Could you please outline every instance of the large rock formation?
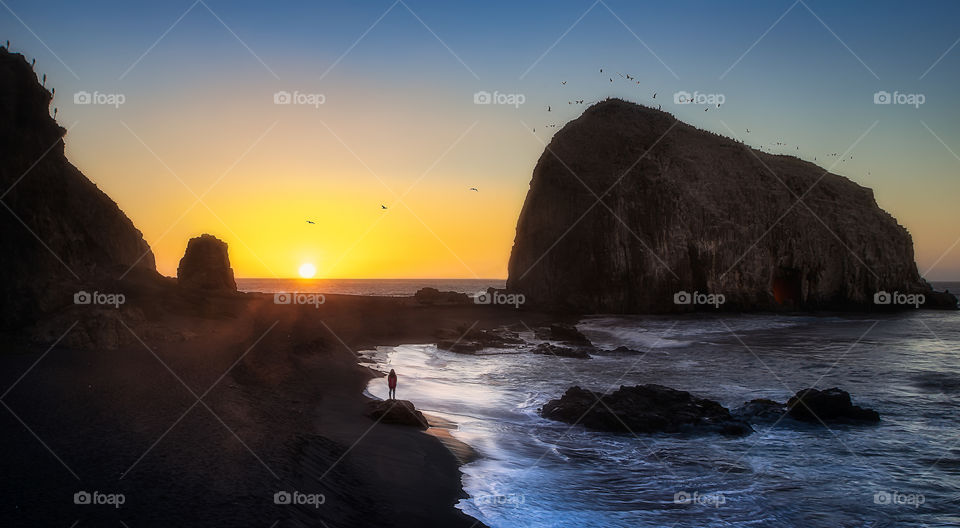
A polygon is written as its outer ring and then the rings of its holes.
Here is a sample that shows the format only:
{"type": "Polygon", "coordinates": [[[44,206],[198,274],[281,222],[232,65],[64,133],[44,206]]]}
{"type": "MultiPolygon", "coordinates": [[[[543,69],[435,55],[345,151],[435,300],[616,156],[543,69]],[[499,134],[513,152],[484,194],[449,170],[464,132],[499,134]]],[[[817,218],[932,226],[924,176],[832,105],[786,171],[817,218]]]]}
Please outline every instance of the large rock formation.
{"type": "Polygon", "coordinates": [[[510,260],[507,289],[525,294],[528,304],[564,311],[629,313],[691,310],[709,294],[723,294],[728,309],[862,309],[874,307],[874,294],[881,291],[925,294],[927,306],[956,306],[956,298],[935,294],[917,272],[910,234],[876,204],[872,191],[799,158],[758,152],[736,141],[694,128],[661,111],[614,99],[596,104],[557,133],[537,163],[519,221],[510,260]],[[674,303],[676,293],[701,294],[692,304],[674,303]]]}
{"type": "Polygon", "coordinates": [[[178,265],[177,276],[179,284],[192,289],[203,290],[219,290],[236,291],[237,287],[232,269],[229,262],[227,244],[214,236],[209,234],[202,234],[201,236],[190,239],[184,254],[178,265]]]}
{"type": "Polygon", "coordinates": [[[4,281],[4,291],[0,299],[0,328],[23,327],[56,310],[73,304],[74,292],[94,290],[129,274],[159,278],[151,250],[131,221],[113,201],[65,158],[63,138],[66,132],[50,115],[51,92],[42,86],[31,66],[23,56],[0,47],[0,274],[4,281]]]}

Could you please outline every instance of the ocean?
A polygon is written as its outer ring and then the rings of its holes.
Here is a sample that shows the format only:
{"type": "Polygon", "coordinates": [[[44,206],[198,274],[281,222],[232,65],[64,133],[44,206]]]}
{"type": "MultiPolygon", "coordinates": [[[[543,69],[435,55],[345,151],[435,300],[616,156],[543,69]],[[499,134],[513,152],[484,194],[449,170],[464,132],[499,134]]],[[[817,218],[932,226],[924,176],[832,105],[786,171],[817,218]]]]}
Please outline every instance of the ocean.
{"type": "MultiPolygon", "coordinates": [[[[381,370],[396,369],[399,375],[398,398],[411,400],[425,412],[457,423],[454,436],[475,448],[482,457],[462,468],[466,497],[456,507],[493,528],[557,526],[598,527],[960,527],[960,333],[960,312],[915,311],[892,315],[800,315],[592,316],[579,321],[578,328],[603,350],[626,345],[640,354],[598,354],[589,360],[537,355],[518,349],[471,355],[450,353],[425,342],[361,351],[381,370]],[[732,409],[755,397],[785,401],[799,389],[839,387],[849,392],[855,404],[877,410],[883,419],[879,425],[812,425],[793,423],[754,425],[756,433],[742,438],[667,434],[637,435],[596,432],[539,417],[538,408],[573,385],[605,392],[646,382],[661,384],[715,400],[732,409]]],[[[366,390],[375,397],[386,398],[385,380],[374,379],[366,390]]],[[[541,342],[525,329],[520,335],[530,343],[541,342]]],[[[936,286],[960,292],[960,282],[936,286]]]]}
{"type": "Polygon", "coordinates": [[[267,293],[284,292],[292,292],[379,296],[412,296],[422,287],[433,287],[443,291],[453,291],[465,293],[474,293],[485,291],[488,287],[505,288],[505,279],[283,279],[261,278],[236,278],[239,290],[247,292],[263,292],[267,293]]]}
{"type": "MultiPolygon", "coordinates": [[[[464,488],[469,496],[456,506],[492,528],[521,527],[935,527],[960,526],[960,313],[922,310],[898,314],[626,316],[583,317],[577,327],[600,348],[632,347],[639,354],[598,354],[589,360],[536,355],[519,348],[468,355],[439,350],[432,343],[413,343],[361,351],[379,370],[399,373],[398,398],[412,400],[422,411],[458,424],[452,435],[476,449],[481,458],[462,467],[464,488]],[[883,420],[877,425],[755,424],[756,433],[742,438],[667,434],[637,435],[596,432],[539,417],[537,409],[573,385],[604,392],[647,382],[661,384],[715,400],[732,409],[756,397],[784,402],[799,389],[839,387],[851,393],[854,404],[878,410],[883,420]]],[[[423,286],[469,293],[503,285],[503,280],[332,280],[318,281],[239,279],[240,288],[249,291],[309,291],[363,295],[410,295],[423,286]]],[[[367,392],[378,399],[388,396],[384,378],[370,382],[367,392]]],[[[960,282],[934,283],[935,288],[960,292],[960,282]]],[[[542,342],[522,327],[520,336],[530,343],[542,342]]]]}

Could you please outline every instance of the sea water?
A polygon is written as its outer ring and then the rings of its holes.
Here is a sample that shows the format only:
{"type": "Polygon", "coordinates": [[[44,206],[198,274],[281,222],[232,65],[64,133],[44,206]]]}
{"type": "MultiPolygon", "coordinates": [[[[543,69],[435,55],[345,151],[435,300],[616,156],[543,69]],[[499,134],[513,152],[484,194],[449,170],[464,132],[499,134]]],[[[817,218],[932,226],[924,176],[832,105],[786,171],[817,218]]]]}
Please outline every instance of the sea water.
{"type": "MultiPolygon", "coordinates": [[[[960,526],[960,312],[913,311],[895,315],[850,316],[727,315],[678,317],[589,317],[577,325],[600,349],[628,346],[637,353],[597,354],[591,360],[531,354],[527,349],[489,350],[477,355],[452,354],[426,342],[366,351],[380,370],[396,369],[399,375],[398,398],[411,400],[424,412],[456,422],[454,436],[475,448],[482,457],[462,468],[464,489],[470,495],[456,506],[491,527],[561,526],[738,527],[923,527],[960,526]],[[789,421],[755,426],[755,434],[739,438],[709,435],[602,433],[541,418],[537,409],[573,385],[604,392],[643,383],[657,383],[713,399],[731,409],[757,397],[784,402],[799,389],[839,387],[851,393],[854,404],[878,410],[883,420],[877,425],[808,425],[789,421]]],[[[385,399],[385,379],[373,379],[367,391],[385,399]]],[[[523,338],[537,343],[531,331],[523,331],[523,338]]]]}

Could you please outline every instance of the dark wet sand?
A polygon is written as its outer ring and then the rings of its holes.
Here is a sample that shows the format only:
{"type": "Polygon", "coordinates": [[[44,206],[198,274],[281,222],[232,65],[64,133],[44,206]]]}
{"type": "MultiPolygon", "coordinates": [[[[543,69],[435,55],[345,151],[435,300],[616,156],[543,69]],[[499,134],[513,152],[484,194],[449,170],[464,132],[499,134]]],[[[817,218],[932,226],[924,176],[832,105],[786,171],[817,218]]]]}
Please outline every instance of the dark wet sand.
{"type": "MultiPolygon", "coordinates": [[[[150,526],[472,526],[476,522],[453,507],[462,494],[458,464],[477,455],[449,434],[450,424],[437,423],[428,431],[375,423],[363,415],[365,386],[374,374],[356,363],[354,351],[371,346],[431,342],[436,331],[460,326],[486,328],[523,321],[530,326],[549,320],[545,315],[487,306],[420,306],[411,299],[331,296],[319,308],[273,304],[269,295],[247,294],[212,300],[200,311],[204,317],[177,315],[181,310],[152,310],[146,320],[129,323],[138,338],[115,349],[81,350],[58,346],[41,358],[47,346],[4,345],[0,375],[3,390],[17,383],[1,400],[9,409],[0,409],[2,526],[122,526],[120,520],[131,528],[150,526]],[[124,494],[125,502],[119,509],[106,505],[74,505],[73,494],[80,490],[124,494]],[[274,492],[322,493],[326,502],[318,507],[274,504],[274,492]]],[[[63,331],[82,312],[63,314],[63,331]]]]}

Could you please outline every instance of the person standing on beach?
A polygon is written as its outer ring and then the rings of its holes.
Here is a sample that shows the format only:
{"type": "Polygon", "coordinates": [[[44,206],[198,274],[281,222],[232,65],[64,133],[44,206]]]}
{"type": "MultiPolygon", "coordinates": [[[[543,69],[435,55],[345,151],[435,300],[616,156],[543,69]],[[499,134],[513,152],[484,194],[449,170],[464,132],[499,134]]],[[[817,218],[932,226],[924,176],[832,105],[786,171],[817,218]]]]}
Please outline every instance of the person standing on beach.
{"type": "Polygon", "coordinates": [[[387,378],[389,391],[388,394],[389,394],[388,399],[394,400],[396,395],[397,376],[394,369],[391,369],[389,373],[387,378]]]}

